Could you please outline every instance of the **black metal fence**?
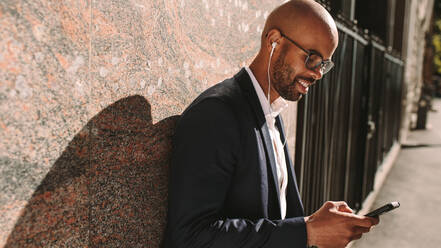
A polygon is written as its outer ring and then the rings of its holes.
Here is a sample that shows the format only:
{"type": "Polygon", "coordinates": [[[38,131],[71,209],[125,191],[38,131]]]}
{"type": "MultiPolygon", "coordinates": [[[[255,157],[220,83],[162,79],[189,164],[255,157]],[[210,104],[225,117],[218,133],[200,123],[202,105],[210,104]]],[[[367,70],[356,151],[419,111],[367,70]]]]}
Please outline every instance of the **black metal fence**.
{"type": "Polygon", "coordinates": [[[403,63],[397,58],[388,53],[385,49],[371,38],[362,35],[339,24],[339,45],[334,54],[335,68],[313,87],[305,98],[299,102],[297,124],[295,166],[300,190],[307,214],[311,213],[316,210],[327,200],[345,200],[353,209],[359,209],[363,201],[373,188],[375,173],[387,153],[398,139],[401,109],[403,63]]]}

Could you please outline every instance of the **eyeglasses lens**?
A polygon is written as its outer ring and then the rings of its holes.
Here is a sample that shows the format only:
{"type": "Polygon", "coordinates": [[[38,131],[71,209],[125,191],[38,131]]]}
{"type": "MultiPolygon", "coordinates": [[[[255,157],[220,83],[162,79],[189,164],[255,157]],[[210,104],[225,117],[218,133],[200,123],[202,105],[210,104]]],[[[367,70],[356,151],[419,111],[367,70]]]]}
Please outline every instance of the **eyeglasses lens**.
{"type": "Polygon", "coordinates": [[[327,61],[323,61],[322,57],[316,54],[310,54],[307,59],[306,62],[306,67],[313,70],[317,68],[318,67],[320,67],[321,73],[324,74],[330,71],[334,65],[332,61],[328,60],[327,61]]]}
{"type": "Polygon", "coordinates": [[[333,68],[334,64],[332,61],[324,61],[321,68],[322,70],[322,74],[326,74],[328,72],[333,68]]]}

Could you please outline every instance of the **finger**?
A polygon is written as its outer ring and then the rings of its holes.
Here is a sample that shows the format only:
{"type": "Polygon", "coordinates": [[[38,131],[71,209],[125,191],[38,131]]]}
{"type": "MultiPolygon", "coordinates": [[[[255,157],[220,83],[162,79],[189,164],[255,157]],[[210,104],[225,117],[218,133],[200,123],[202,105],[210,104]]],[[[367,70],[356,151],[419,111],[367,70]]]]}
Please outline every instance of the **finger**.
{"type": "Polygon", "coordinates": [[[355,227],[354,228],[354,233],[356,234],[360,234],[369,232],[371,229],[371,227],[363,227],[357,226],[355,227]]]}
{"type": "Polygon", "coordinates": [[[348,207],[347,203],[344,201],[340,201],[336,202],[333,202],[334,204],[337,208],[337,209],[341,207],[342,206],[348,207]]]}
{"type": "Polygon", "coordinates": [[[352,240],[357,240],[361,238],[362,236],[362,234],[356,234],[358,235],[354,235],[351,239],[352,240]]]}
{"type": "Polygon", "coordinates": [[[324,203],[322,207],[323,208],[332,210],[333,209],[338,209],[338,204],[337,206],[336,202],[330,201],[328,201],[324,203]]]}
{"type": "Polygon", "coordinates": [[[342,205],[341,205],[338,207],[338,211],[350,213],[353,213],[353,210],[346,204],[342,205]]]}
{"type": "Polygon", "coordinates": [[[357,217],[355,217],[353,218],[354,222],[353,221],[354,225],[356,225],[362,227],[366,227],[370,228],[372,226],[376,224],[374,223],[379,223],[374,218],[362,216],[355,215],[353,215],[357,217]]]}
{"type": "Polygon", "coordinates": [[[369,220],[371,223],[371,225],[377,225],[379,222],[379,217],[370,217],[362,216],[363,218],[369,220]]]}
{"type": "Polygon", "coordinates": [[[380,220],[381,219],[377,216],[378,217],[374,217],[370,218],[370,219],[373,224],[374,225],[375,225],[379,224],[380,220]]]}
{"type": "MultiPolygon", "coordinates": [[[[342,201],[335,202],[331,201],[329,201],[325,203],[329,208],[331,210],[342,211],[339,209],[350,209],[347,204],[346,202],[342,201]]],[[[352,211],[351,212],[352,214],[352,211]]]]}
{"type": "Polygon", "coordinates": [[[346,218],[347,218],[346,222],[355,226],[366,227],[371,227],[376,222],[369,217],[352,214],[344,212],[338,212],[337,214],[346,218]]]}

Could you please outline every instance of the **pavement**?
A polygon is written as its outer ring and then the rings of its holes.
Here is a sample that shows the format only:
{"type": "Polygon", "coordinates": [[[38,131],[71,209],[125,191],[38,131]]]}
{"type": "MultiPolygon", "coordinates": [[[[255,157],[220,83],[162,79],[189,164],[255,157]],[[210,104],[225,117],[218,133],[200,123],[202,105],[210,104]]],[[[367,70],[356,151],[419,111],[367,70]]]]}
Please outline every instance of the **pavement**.
{"type": "Polygon", "coordinates": [[[373,204],[372,210],[392,201],[400,201],[401,207],[380,217],[380,224],[376,226],[359,240],[353,242],[351,248],[402,248],[441,247],[441,99],[434,99],[433,108],[436,112],[429,112],[427,129],[410,132],[406,142],[402,146],[394,165],[388,175],[373,204]]]}

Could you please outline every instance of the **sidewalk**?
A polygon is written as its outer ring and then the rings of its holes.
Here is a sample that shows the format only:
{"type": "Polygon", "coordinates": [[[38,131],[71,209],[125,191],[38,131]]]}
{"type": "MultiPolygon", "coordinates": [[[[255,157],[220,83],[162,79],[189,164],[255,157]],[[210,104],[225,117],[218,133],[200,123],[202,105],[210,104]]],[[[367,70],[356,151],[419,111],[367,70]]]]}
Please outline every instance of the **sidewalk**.
{"type": "Polygon", "coordinates": [[[441,123],[441,99],[434,99],[434,108],[438,112],[429,112],[428,121],[430,127],[426,130],[410,132],[406,145],[416,145],[402,148],[395,163],[377,197],[373,205],[373,209],[391,201],[398,201],[402,204],[400,208],[382,216],[379,225],[373,228],[371,232],[363,236],[361,240],[354,242],[352,248],[396,248],[441,247],[441,123]],[[417,146],[419,145],[430,145],[428,146],[417,146]]]}

